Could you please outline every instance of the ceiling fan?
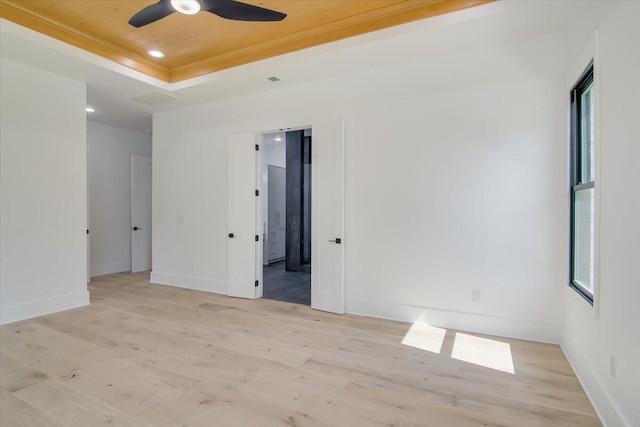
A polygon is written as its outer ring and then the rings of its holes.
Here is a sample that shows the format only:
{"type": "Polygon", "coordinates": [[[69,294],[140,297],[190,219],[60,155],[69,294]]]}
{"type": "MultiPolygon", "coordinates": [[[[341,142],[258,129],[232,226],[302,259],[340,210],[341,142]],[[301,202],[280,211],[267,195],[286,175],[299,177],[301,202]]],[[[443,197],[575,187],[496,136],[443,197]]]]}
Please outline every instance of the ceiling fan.
{"type": "Polygon", "coordinates": [[[133,26],[138,28],[161,19],[175,12],[191,15],[203,10],[227,19],[245,21],[279,21],[284,19],[287,15],[283,13],[272,10],[233,0],[161,0],[156,3],[146,7],[135,14],[128,22],[133,26]]]}

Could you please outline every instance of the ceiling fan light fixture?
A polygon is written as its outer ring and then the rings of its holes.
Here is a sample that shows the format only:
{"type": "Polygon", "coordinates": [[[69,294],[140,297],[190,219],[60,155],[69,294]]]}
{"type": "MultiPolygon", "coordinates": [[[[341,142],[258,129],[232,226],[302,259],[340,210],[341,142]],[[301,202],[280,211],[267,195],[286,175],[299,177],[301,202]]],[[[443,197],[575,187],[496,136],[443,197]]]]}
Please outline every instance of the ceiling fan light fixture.
{"type": "Polygon", "coordinates": [[[201,6],[198,0],[171,0],[170,2],[173,8],[177,11],[184,14],[191,15],[198,13],[201,10],[201,6]]]}

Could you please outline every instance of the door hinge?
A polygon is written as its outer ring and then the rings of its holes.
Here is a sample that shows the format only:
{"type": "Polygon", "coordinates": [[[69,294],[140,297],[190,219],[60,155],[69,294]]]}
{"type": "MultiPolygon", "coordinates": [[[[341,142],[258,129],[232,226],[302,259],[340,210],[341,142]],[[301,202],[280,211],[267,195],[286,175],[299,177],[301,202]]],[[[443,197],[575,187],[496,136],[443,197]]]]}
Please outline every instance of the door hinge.
{"type": "Polygon", "coordinates": [[[259,145],[257,144],[255,144],[255,151],[259,151],[259,145]]]}
{"type": "Polygon", "coordinates": [[[255,282],[255,287],[258,287],[259,286],[259,282],[257,279],[255,282]]]}
{"type": "Polygon", "coordinates": [[[258,242],[259,240],[259,235],[255,235],[255,241],[258,242]]]}
{"type": "Polygon", "coordinates": [[[255,196],[259,196],[259,190],[256,189],[255,192],[255,196]]]}

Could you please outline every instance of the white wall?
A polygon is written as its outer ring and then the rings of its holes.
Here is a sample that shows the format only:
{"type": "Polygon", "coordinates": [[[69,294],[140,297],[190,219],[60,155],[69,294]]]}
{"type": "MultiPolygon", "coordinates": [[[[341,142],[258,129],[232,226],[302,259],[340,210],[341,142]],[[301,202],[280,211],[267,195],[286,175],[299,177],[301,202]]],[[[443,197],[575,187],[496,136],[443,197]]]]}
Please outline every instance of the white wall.
{"type": "Polygon", "coordinates": [[[227,262],[226,149],[228,134],[310,125],[325,118],[344,118],[347,125],[346,155],[345,300],[348,312],[413,321],[418,319],[449,327],[559,342],[564,286],[566,280],[564,124],[563,39],[561,33],[502,44],[479,45],[474,49],[417,58],[413,61],[340,77],[154,115],[154,270],[151,278],[155,281],[226,293],[227,262]],[[471,302],[472,288],[481,290],[480,301],[471,302]],[[178,214],[187,218],[183,225],[176,221],[178,214]]]}
{"type": "Polygon", "coordinates": [[[89,167],[90,229],[90,265],[92,276],[124,271],[130,271],[131,265],[131,155],[151,157],[151,134],[129,130],[92,122],[87,122],[87,138],[89,167]]]}
{"type": "Polygon", "coordinates": [[[0,116],[0,274],[1,324],[88,304],[86,245],[86,118],[85,114],[86,92],[85,84],[6,59],[1,57],[0,116]]]}
{"type": "Polygon", "coordinates": [[[640,311],[637,306],[640,299],[640,188],[637,176],[640,166],[640,2],[617,3],[607,15],[584,13],[567,32],[567,78],[568,86],[596,53],[595,71],[597,98],[597,138],[599,161],[596,173],[596,189],[599,193],[600,207],[597,223],[599,227],[599,292],[596,296],[597,308],[593,308],[569,288],[565,287],[564,329],[562,347],[604,423],[609,426],[640,426],[640,311]],[[610,375],[610,359],[613,355],[617,360],[617,380],[610,375]],[[597,28],[598,43],[589,42],[597,28]]]}

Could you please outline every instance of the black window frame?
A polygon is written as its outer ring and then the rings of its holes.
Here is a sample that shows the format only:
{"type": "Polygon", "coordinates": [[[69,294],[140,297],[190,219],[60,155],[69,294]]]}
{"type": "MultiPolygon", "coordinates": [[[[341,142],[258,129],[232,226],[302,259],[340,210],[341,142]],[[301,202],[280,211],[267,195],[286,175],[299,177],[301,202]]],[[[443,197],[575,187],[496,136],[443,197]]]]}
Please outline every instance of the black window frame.
{"type": "Polygon", "coordinates": [[[571,111],[570,120],[570,203],[570,270],[569,285],[582,297],[590,304],[594,304],[595,285],[596,285],[594,276],[593,293],[586,289],[578,282],[574,280],[575,266],[575,246],[576,241],[575,228],[575,201],[576,193],[580,191],[593,188],[595,198],[595,175],[589,182],[582,182],[583,173],[582,154],[584,147],[584,139],[582,133],[582,96],[588,88],[594,85],[594,67],[592,61],[587,67],[571,91],[570,98],[571,111]]]}

